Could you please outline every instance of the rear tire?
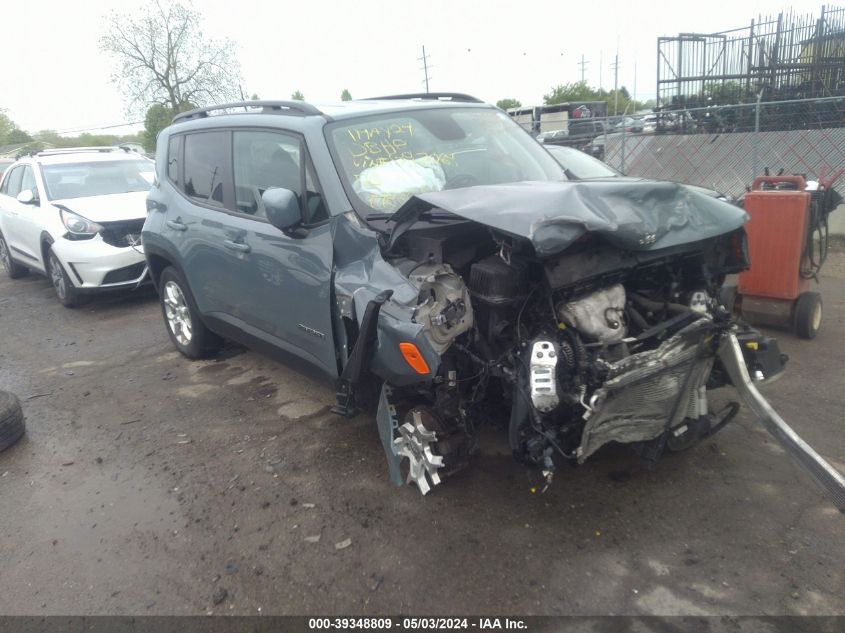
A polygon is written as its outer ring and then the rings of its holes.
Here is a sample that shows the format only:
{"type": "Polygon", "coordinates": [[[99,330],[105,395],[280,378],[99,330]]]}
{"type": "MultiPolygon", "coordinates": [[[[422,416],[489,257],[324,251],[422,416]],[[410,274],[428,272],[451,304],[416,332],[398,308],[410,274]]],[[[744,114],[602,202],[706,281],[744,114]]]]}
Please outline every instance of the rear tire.
{"type": "Polygon", "coordinates": [[[0,451],[7,449],[18,441],[24,433],[25,429],[24,417],[20,403],[16,396],[8,392],[0,391],[0,451]]]}
{"type": "Polygon", "coordinates": [[[26,276],[29,271],[29,269],[19,264],[12,259],[9,248],[2,234],[0,234],[0,259],[9,278],[16,279],[26,276]]]}
{"type": "Polygon", "coordinates": [[[67,308],[74,308],[79,306],[82,302],[82,295],[79,291],[73,284],[69,276],[52,248],[47,251],[47,272],[60,303],[67,308]]]}
{"type": "Polygon", "coordinates": [[[795,322],[794,326],[796,334],[801,338],[812,339],[816,337],[820,328],[822,320],[822,301],[821,294],[817,292],[808,292],[800,295],[796,303],[795,312],[795,322]]]}
{"type": "Polygon", "coordinates": [[[219,350],[222,345],[222,339],[206,327],[201,318],[188,286],[176,268],[170,266],[162,272],[158,283],[162,313],[169,337],[178,351],[188,358],[194,360],[205,358],[219,350]]]}

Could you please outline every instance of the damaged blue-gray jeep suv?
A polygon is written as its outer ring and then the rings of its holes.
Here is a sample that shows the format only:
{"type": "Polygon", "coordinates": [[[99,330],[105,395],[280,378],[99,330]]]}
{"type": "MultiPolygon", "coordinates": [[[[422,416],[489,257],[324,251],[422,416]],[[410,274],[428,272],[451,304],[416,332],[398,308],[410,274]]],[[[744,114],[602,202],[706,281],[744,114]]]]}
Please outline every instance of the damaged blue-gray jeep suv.
{"type": "Polygon", "coordinates": [[[538,483],[550,483],[557,463],[583,462],[608,442],[628,444],[651,462],[665,452],[687,449],[724,427],[739,409],[736,403],[715,412],[708,406],[708,391],[729,384],[755,399],[753,382],[775,377],[784,367],[776,342],[738,323],[719,299],[725,277],[748,267],[743,210],[697,190],[673,183],[617,178],[576,180],[503,111],[460,93],[388,97],[318,106],[302,102],[251,101],[180,113],[158,138],[155,183],[149,195],[142,241],[169,335],[178,351],[193,360],[215,352],[224,338],[309,363],[326,373],[336,384],[335,413],[346,416],[374,410],[392,481],[416,483],[422,493],[471,463],[482,425],[500,427],[516,459],[538,470],[538,483]]]}

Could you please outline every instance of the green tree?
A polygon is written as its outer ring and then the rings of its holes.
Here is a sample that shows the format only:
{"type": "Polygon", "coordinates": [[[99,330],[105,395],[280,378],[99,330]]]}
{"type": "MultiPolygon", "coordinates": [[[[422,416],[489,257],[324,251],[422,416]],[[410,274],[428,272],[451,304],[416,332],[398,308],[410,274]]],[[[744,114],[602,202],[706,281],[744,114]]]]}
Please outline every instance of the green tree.
{"type": "Polygon", "coordinates": [[[350,101],[352,100],[352,96],[348,89],[344,88],[341,94],[341,100],[344,101],[350,101]]]}
{"type": "Polygon", "coordinates": [[[144,130],[140,135],[142,144],[147,151],[154,152],[156,148],[156,140],[160,131],[169,125],[176,114],[192,109],[194,105],[190,103],[186,103],[178,108],[174,108],[158,103],[149,107],[146,113],[144,123],[144,130]]]}
{"type": "Polygon", "coordinates": [[[562,84],[552,88],[551,92],[543,96],[544,104],[549,105],[578,101],[592,101],[599,100],[599,92],[588,85],[586,81],[562,84]]]}
{"type": "Polygon", "coordinates": [[[501,109],[507,111],[508,109],[517,108],[521,107],[522,104],[519,100],[510,98],[504,98],[496,102],[496,106],[501,109]]]}
{"type": "Polygon", "coordinates": [[[257,93],[253,93],[250,98],[250,100],[256,101],[261,99],[257,93]]]}
{"type": "Polygon", "coordinates": [[[120,13],[113,11],[106,16],[106,31],[99,41],[100,49],[114,57],[115,67],[113,78],[127,98],[129,111],[140,112],[157,103],[176,110],[188,103],[203,105],[236,100],[240,95],[240,68],[235,55],[235,43],[228,39],[216,40],[203,33],[202,14],[189,5],[182,4],[177,0],[156,0],[140,13],[120,13]]]}
{"type": "Polygon", "coordinates": [[[19,128],[15,127],[7,134],[6,139],[6,144],[28,143],[33,141],[33,138],[25,131],[19,128]]]}
{"type": "Polygon", "coordinates": [[[740,82],[731,80],[722,82],[707,82],[704,87],[702,96],[712,105],[728,105],[745,102],[744,91],[740,82]]]}
{"type": "Polygon", "coordinates": [[[28,133],[20,129],[15,122],[8,117],[2,109],[0,109],[0,146],[31,142],[33,139],[28,133]]]}
{"type": "Polygon", "coordinates": [[[607,103],[607,112],[612,115],[626,113],[630,114],[642,109],[642,104],[633,99],[625,86],[621,86],[618,91],[608,91],[591,87],[585,82],[580,82],[563,84],[553,87],[550,93],[544,95],[544,104],[549,105],[563,103],[586,101],[603,101],[607,103]]]}
{"type": "Polygon", "coordinates": [[[0,146],[8,144],[7,139],[9,133],[18,126],[6,115],[4,111],[0,110],[0,146]]]}
{"type": "Polygon", "coordinates": [[[294,100],[304,101],[305,99],[304,95],[298,90],[297,90],[291,95],[291,99],[294,100]]]}

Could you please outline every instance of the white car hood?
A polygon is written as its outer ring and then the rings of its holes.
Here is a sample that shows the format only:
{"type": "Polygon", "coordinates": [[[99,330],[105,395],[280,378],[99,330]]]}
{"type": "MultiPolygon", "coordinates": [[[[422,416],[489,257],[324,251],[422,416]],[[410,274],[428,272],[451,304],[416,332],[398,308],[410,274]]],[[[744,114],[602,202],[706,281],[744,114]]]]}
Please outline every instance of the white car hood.
{"type": "Polygon", "coordinates": [[[97,223],[142,219],[146,217],[146,203],[147,191],[133,192],[87,197],[53,200],[52,204],[58,207],[62,207],[87,219],[97,223]]]}

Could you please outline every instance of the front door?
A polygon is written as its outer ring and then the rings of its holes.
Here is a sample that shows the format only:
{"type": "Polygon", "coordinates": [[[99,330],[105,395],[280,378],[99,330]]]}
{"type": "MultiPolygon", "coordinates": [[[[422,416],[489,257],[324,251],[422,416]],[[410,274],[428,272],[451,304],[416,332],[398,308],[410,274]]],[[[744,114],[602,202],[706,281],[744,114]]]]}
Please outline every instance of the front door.
{"type": "MultiPolygon", "coordinates": [[[[7,231],[6,240],[15,259],[25,265],[43,269],[40,252],[40,239],[44,224],[44,214],[52,212],[59,213],[56,209],[50,206],[40,194],[37,186],[32,165],[24,165],[15,169],[21,172],[20,186],[14,186],[15,195],[7,197],[4,201],[4,206],[7,211],[5,223],[7,231]],[[33,202],[26,204],[17,201],[15,196],[23,191],[30,191],[33,196],[33,202]],[[46,205],[41,207],[42,202],[46,205]]],[[[16,177],[9,187],[17,184],[16,177]]],[[[15,172],[12,176],[19,175],[15,172]]]]}
{"type": "Polygon", "coordinates": [[[228,254],[229,271],[233,278],[229,283],[236,288],[236,316],[249,326],[283,341],[290,350],[317,365],[331,375],[336,375],[337,369],[331,317],[331,278],[333,249],[330,223],[300,137],[268,130],[234,130],[233,135],[233,166],[236,212],[227,217],[222,246],[228,254]],[[287,235],[267,222],[260,195],[271,187],[282,187],[294,191],[300,199],[303,213],[303,224],[287,235]]]}

